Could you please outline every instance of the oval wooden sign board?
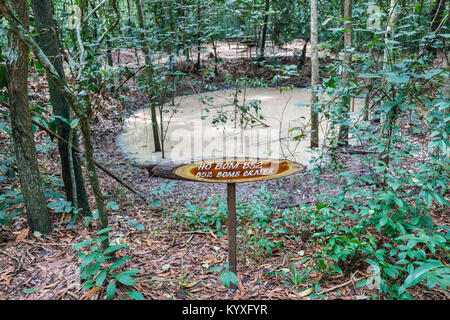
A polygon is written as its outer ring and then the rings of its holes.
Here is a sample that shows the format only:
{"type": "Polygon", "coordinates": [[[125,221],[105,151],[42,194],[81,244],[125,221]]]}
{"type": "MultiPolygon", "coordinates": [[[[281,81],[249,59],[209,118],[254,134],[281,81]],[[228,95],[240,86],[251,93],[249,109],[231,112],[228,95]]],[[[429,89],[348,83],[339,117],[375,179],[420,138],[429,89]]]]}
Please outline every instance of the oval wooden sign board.
{"type": "Polygon", "coordinates": [[[263,159],[249,158],[224,158],[226,159],[204,160],[186,164],[179,164],[170,168],[170,165],[165,164],[155,166],[152,171],[156,176],[176,179],[215,183],[240,183],[264,180],[274,179],[291,175],[303,171],[306,166],[287,160],[263,159]]]}

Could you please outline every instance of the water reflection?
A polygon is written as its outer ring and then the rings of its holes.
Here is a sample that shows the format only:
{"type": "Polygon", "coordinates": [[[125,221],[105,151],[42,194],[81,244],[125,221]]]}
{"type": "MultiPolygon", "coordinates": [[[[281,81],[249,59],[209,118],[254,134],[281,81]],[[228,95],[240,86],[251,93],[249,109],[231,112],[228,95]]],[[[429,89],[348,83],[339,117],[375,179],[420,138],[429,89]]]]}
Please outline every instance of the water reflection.
{"type": "MultiPolygon", "coordinates": [[[[233,104],[234,98],[232,90],[217,91],[202,94],[179,97],[175,99],[175,106],[165,106],[168,112],[164,113],[164,125],[165,129],[170,120],[165,139],[165,160],[183,160],[216,157],[258,157],[263,158],[286,159],[301,163],[308,163],[312,155],[309,147],[310,109],[304,105],[310,104],[310,93],[303,89],[297,89],[281,93],[279,88],[255,88],[246,90],[245,97],[241,92],[238,105],[249,105],[249,111],[244,120],[233,104]],[[255,112],[254,106],[260,107],[259,113],[255,112]],[[295,140],[302,132],[304,137],[295,140]]],[[[126,120],[126,126],[124,132],[118,137],[117,142],[122,152],[139,163],[153,163],[161,161],[161,153],[155,153],[151,127],[151,115],[149,109],[142,109],[126,120]]],[[[319,137],[321,143],[323,139],[326,125],[323,120],[320,124],[319,137]]]]}

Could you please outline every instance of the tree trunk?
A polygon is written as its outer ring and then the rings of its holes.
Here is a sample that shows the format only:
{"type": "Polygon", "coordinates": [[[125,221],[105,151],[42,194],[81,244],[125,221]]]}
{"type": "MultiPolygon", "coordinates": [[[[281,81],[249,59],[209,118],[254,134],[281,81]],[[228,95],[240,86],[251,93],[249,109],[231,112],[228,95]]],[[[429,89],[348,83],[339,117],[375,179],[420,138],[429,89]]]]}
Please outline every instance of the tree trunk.
{"type": "MultiPolygon", "coordinates": [[[[48,0],[31,0],[31,3],[39,36],[39,43],[42,50],[47,55],[62,79],[66,82],[63,66],[60,44],[53,19],[51,4],[48,0]]],[[[82,215],[90,215],[91,213],[84,183],[79,157],[75,153],[72,158],[76,187],[77,201],[73,200],[73,188],[71,180],[69,154],[67,147],[64,143],[58,140],[58,147],[61,160],[62,174],[67,200],[73,203],[77,202],[80,208],[83,208],[82,215]]],[[[55,115],[66,119],[70,119],[70,107],[64,97],[47,75],[51,102],[55,115]]],[[[70,128],[64,121],[56,119],[57,133],[66,140],[69,140],[70,128]]],[[[74,130],[72,144],[78,148],[78,134],[74,130]]]]}
{"type": "Polygon", "coordinates": [[[261,38],[260,55],[262,57],[264,57],[265,48],[266,40],[266,35],[267,31],[268,21],[270,6],[270,0],[266,0],[265,3],[265,8],[264,15],[263,26],[261,34],[261,38]]]}
{"type": "MultiPolygon", "coordinates": [[[[317,0],[311,0],[311,47],[312,51],[311,62],[312,67],[311,72],[311,104],[313,105],[318,102],[318,98],[316,92],[315,86],[319,85],[319,71],[318,48],[318,34],[317,17],[318,19],[317,10],[317,0]]],[[[314,111],[314,107],[312,105],[311,110],[311,145],[310,143],[311,148],[318,147],[319,143],[319,124],[318,113],[314,111]]]]}
{"type": "Polygon", "coordinates": [[[139,27],[142,31],[141,33],[142,49],[144,53],[146,66],[148,85],[152,87],[149,89],[151,104],[151,109],[152,129],[154,141],[155,148],[155,152],[161,152],[162,149],[159,136],[156,109],[154,99],[153,67],[152,62],[150,58],[150,52],[146,38],[144,19],[141,0],[135,0],[136,5],[137,9],[137,15],[139,27]]]}
{"type": "MultiPolygon", "coordinates": [[[[389,169],[390,160],[391,142],[391,138],[393,133],[393,129],[397,116],[398,106],[395,106],[392,110],[387,113],[384,112],[380,114],[380,124],[382,124],[381,135],[381,139],[386,142],[386,146],[384,151],[380,155],[380,160],[384,162],[386,167],[386,173],[389,169]]],[[[392,44],[388,44],[386,40],[394,39],[394,28],[398,13],[398,0],[390,0],[390,8],[386,31],[385,34],[385,46],[384,51],[383,70],[388,71],[392,69],[389,67],[395,63],[394,51],[392,48],[392,44]]]]}
{"type": "MultiPolygon", "coordinates": [[[[344,62],[343,81],[347,91],[350,84],[351,78],[351,74],[350,70],[352,57],[350,50],[352,46],[352,0],[345,0],[344,5],[344,28],[346,31],[344,34],[344,62]]],[[[343,119],[339,131],[339,143],[344,146],[347,146],[349,137],[348,135],[349,127],[349,114],[351,102],[351,98],[348,93],[343,95],[342,103],[344,107],[343,113],[344,113],[343,119]]]]}
{"type": "MultiPolygon", "coordinates": [[[[25,202],[29,227],[32,232],[37,231],[44,234],[51,232],[52,228],[46,201],[42,190],[41,179],[36,154],[36,149],[35,145],[28,99],[28,61],[29,48],[11,28],[8,35],[10,55],[7,64],[7,82],[11,111],[10,109],[11,126],[17,165],[23,197],[25,202]]],[[[15,0],[13,7],[17,16],[23,25],[28,28],[29,24],[28,11],[28,4],[26,0],[15,0]]]]}
{"type": "Polygon", "coordinates": [[[199,0],[197,4],[197,25],[198,23],[197,30],[197,58],[196,69],[199,70],[200,70],[201,64],[201,1],[199,0]]]}
{"type": "Polygon", "coordinates": [[[430,13],[430,19],[432,22],[429,29],[429,32],[435,32],[441,23],[446,7],[446,1],[448,0],[436,0],[436,1],[430,13]]]}
{"type": "Polygon", "coordinates": [[[390,9],[387,23],[387,27],[385,33],[385,43],[383,63],[383,70],[389,70],[388,66],[394,62],[393,57],[392,44],[388,44],[386,40],[393,39],[393,36],[394,38],[393,32],[398,12],[397,7],[398,3],[398,0],[391,0],[390,3],[390,9]]]}
{"type": "Polygon", "coordinates": [[[216,78],[218,74],[218,66],[219,62],[218,59],[217,46],[213,36],[210,37],[213,48],[214,54],[214,71],[216,78]]]}
{"type": "MultiPolygon", "coordinates": [[[[67,85],[59,75],[58,72],[27,30],[18,22],[17,18],[11,10],[6,6],[4,2],[0,2],[0,13],[8,20],[10,28],[16,32],[20,39],[27,43],[32,50],[35,57],[64,96],[67,102],[75,113],[80,119],[81,131],[83,135],[83,139],[86,158],[86,164],[90,183],[94,193],[99,217],[97,226],[100,229],[107,227],[108,221],[104,200],[100,184],[95,167],[95,161],[93,157],[94,150],[93,148],[89,121],[84,110],[80,104],[79,99],[67,85]]],[[[108,244],[108,239],[101,243],[105,248],[108,244]]]]}
{"type": "Polygon", "coordinates": [[[303,46],[301,54],[299,64],[301,69],[302,68],[305,64],[306,56],[307,46],[308,42],[309,44],[310,38],[307,38],[303,46]]]}

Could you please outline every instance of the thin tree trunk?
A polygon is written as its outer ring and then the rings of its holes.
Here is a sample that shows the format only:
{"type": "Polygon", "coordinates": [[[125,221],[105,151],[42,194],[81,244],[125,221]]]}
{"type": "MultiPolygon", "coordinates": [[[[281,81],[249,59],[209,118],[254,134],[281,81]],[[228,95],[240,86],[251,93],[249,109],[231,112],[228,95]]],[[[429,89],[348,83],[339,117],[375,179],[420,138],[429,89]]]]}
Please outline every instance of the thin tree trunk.
{"type": "MultiPolygon", "coordinates": [[[[31,3],[35,18],[36,27],[39,34],[39,43],[42,50],[47,55],[64,82],[66,82],[62,59],[62,54],[58,37],[53,19],[51,4],[48,0],[31,0],[31,3]]],[[[80,159],[77,155],[73,155],[72,161],[70,161],[68,149],[66,145],[58,141],[58,147],[61,160],[62,174],[67,200],[77,204],[82,210],[82,215],[90,215],[91,213],[83,178],[80,159]],[[70,162],[73,162],[73,170],[76,183],[76,193],[77,199],[74,199],[71,173],[70,166],[70,162]]],[[[60,92],[51,79],[47,76],[51,101],[55,115],[66,119],[70,119],[70,107],[64,97],[60,92]]],[[[64,121],[56,118],[57,133],[66,140],[69,140],[70,128],[64,121]]],[[[74,129],[72,143],[74,146],[78,147],[78,134],[74,129]]]]}
{"type": "Polygon", "coordinates": [[[146,68],[148,85],[151,86],[149,92],[151,103],[151,109],[152,129],[153,135],[155,148],[155,152],[161,152],[162,149],[161,146],[159,135],[157,117],[155,104],[154,91],[153,75],[154,71],[152,62],[150,58],[150,52],[148,44],[146,37],[143,12],[141,0],[135,0],[136,5],[137,9],[137,15],[139,27],[142,31],[140,35],[141,35],[142,47],[145,57],[146,68]]]}
{"type": "MultiPolygon", "coordinates": [[[[384,151],[380,155],[380,160],[384,162],[386,167],[386,171],[389,171],[391,144],[391,139],[397,115],[398,108],[396,105],[392,110],[387,113],[380,114],[380,125],[382,125],[381,134],[381,138],[386,142],[386,146],[384,151]]],[[[390,0],[390,8],[386,31],[385,34],[385,44],[383,66],[383,70],[390,70],[389,66],[395,63],[394,51],[392,49],[392,45],[388,44],[387,40],[393,39],[394,35],[394,28],[398,13],[398,0],[390,0]]]]}
{"type": "Polygon", "coordinates": [[[214,54],[214,72],[217,77],[218,70],[218,66],[219,62],[218,61],[217,46],[213,36],[210,37],[213,48],[214,54]]]}
{"type": "MultiPolygon", "coordinates": [[[[46,201],[42,190],[41,179],[36,154],[36,149],[35,145],[28,99],[28,61],[29,48],[14,31],[11,27],[8,35],[10,55],[7,64],[7,82],[10,104],[11,108],[10,112],[11,124],[17,166],[21,185],[22,193],[25,203],[29,228],[32,232],[36,231],[46,234],[51,232],[52,228],[46,201]]],[[[22,24],[27,28],[29,27],[28,8],[28,4],[26,0],[14,0],[13,9],[22,24]]]]}
{"type": "Polygon", "coordinates": [[[429,32],[435,32],[441,23],[446,7],[446,1],[448,0],[436,0],[436,1],[430,13],[430,17],[432,22],[429,29],[429,32]]]}
{"type": "MultiPolygon", "coordinates": [[[[447,76],[444,89],[444,93],[447,98],[447,102],[449,102],[450,100],[450,73],[448,73],[448,76],[447,76]]],[[[450,52],[446,52],[444,51],[443,53],[444,57],[444,61],[443,66],[444,64],[444,69],[449,69],[450,67],[450,62],[449,64],[450,56],[450,52]]],[[[447,114],[450,113],[450,111],[448,107],[447,110],[447,114]]]]}
{"type": "Polygon", "coordinates": [[[311,38],[307,38],[303,46],[303,47],[300,58],[300,68],[302,68],[304,66],[306,58],[307,44],[309,43],[310,39],[311,38]]]}
{"type": "Polygon", "coordinates": [[[197,4],[197,25],[198,23],[197,30],[197,58],[196,69],[199,70],[201,66],[201,1],[199,0],[197,4]]]}
{"type": "MultiPolygon", "coordinates": [[[[344,34],[344,62],[343,81],[347,91],[350,84],[351,78],[351,74],[350,70],[352,56],[350,50],[352,46],[352,0],[345,0],[344,5],[344,28],[346,31],[344,34]]],[[[351,102],[351,98],[348,93],[344,94],[342,103],[344,107],[343,113],[344,113],[342,122],[340,126],[339,133],[339,143],[344,146],[347,146],[349,137],[348,135],[349,127],[349,114],[351,102]]]]}
{"type": "Polygon", "coordinates": [[[393,56],[392,45],[387,43],[387,40],[392,39],[393,39],[393,31],[398,13],[397,6],[399,0],[391,0],[390,3],[390,9],[387,23],[387,27],[385,33],[385,43],[383,63],[383,70],[389,70],[388,66],[393,63],[393,56]]]}
{"type": "Polygon", "coordinates": [[[264,57],[266,41],[266,36],[268,24],[268,20],[270,7],[270,0],[266,0],[265,3],[264,17],[262,30],[261,35],[260,57],[264,57]]]}
{"type": "MultiPolygon", "coordinates": [[[[318,102],[318,99],[315,86],[319,85],[319,71],[318,48],[318,34],[317,17],[318,19],[317,10],[317,0],[311,0],[311,48],[312,52],[311,61],[311,102],[312,105],[318,102]]],[[[311,133],[311,148],[318,147],[319,143],[319,124],[318,113],[314,111],[313,105],[311,109],[311,126],[312,124],[311,133]]]]}
{"type": "MultiPolygon", "coordinates": [[[[27,43],[31,49],[35,57],[61,92],[77,117],[80,118],[80,125],[83,138],[86,160],[86,164],[89,180],[94,194],[99,217],[97,225],[99,229],[107,228],[108,218],[106,214],[106,209],[104,204],[104,200],[97,174],[95,166],[95,161],[93,157],[94,152],[91,135],[90,124],[85,112],[79,102],[78,98],[66,84],[60,76],[55,68],[28,31],[23,26],[11,10],[6,6],[4,2],[0,2],[0,13],[8,20],[10,28],[16,32],[20,39],[27,43]]],[[[105,248],[109,243],[106,239],[102,244],[105,248]]]]}

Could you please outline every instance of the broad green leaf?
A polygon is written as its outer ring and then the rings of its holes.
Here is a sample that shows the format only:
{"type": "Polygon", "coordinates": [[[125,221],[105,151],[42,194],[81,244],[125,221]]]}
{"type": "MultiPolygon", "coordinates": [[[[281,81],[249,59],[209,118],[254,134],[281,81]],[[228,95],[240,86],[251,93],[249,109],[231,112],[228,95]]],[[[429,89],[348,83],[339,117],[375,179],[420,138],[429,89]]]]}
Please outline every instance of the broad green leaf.
{"type": "Polygon", "coordinates": [[[34,288],[25,288],[24,290],[23,288],[23,293],[28,294],[36,293],[38,291],[34,288]]]}
{"type": "Polygon", "coordinates": [[[81,248],[82,247],[92,243],[93,240],[89,239],[78,243],[73,246],[72,250],[75,251],[81,248]]]}
{"type": "Polygon", "coordinates": [[[96,286],[100,287],[102,286],[105,279],[107,275],[107,269],[103,269],[96,278],[96,286]]]}
{"type": "Polygon", "coordinates": [[[97,235],[100,235],[108,232],[113,230],[113,228],[111,227],[107,227],[97,232],[97,235]]]}
{"type": "Polygon", "coordinates": [[[427,276],[427,272],[437,267],[442,265],[441,261],[434,260],[429,262],[422,265],[409,274],[404,283],[399,289],[399,294],[401,294],[408,288],[420,282],[426,278],[427,276]]]}
{"type": "Polygon", "coordinates": [[[71,127],[74,128],[76,127],[80,120],[81,119],[77,118],[73,120],[71,124],[71,127]]]}
{"type": "Polygon", "coordinates": [[[380,109],[382,112],[386,112],[386,113],[390,111],[393,107],[397,105],[397,103],[393,101],[389,101],[385,103],[380,107],[380,109]]]}
{"type": "Polygon", "coordinates": [[[226,288],[230,288],[231,284],[238,285],[238,279],[235,273],[234,273],[230,271],[225,271],[220,275],[220,279],[223,284],[226,288]]]}
{"type": "Polygon", "coordinates": [[[129,246],[124,244],[120,244],[122,245],[114,245],[107,248],[104,252],[105,256],[106,255],[110,253],[114,252],[123,248],[129,248],[129,246]]]}
{"type": "Polygon", "coordinates": [[[130,276],[126,274],[122,273],[117,275],[116,274],[115,278],[117,281],[125,285],[131,286],[135,285],[136,281],[130,276]]]}
{"type": "Polygon", "coordinates": [[[410,78],[410,76],[403,74],[401,74],[389,73],[386,78],[387,81],[392,84],[397,86],[405,84],[409,82],[410,78]]]}
{"type": "Polygon", "coordinates": [[[119,267],[125,263],[127,259],[128,259],[132,258],[130,256],[126,256],[122,258],[121,259],[116,261],[110,266],[109,271],[111,271],[119,267]]]}
{"type": "Polygon", "coordinates": [[[106,290],[107,296],[108,299],[112,299],[114,297],[116,290],[116,286],[115,281],[111,281],[108,285],[106,290]]]}
{"type": "Polygon", "coordinates": [[[132,291],[128,293],[128,296],[132,298],[134,300],[145,300],[141,292],[137,291],[132,291]]]}

